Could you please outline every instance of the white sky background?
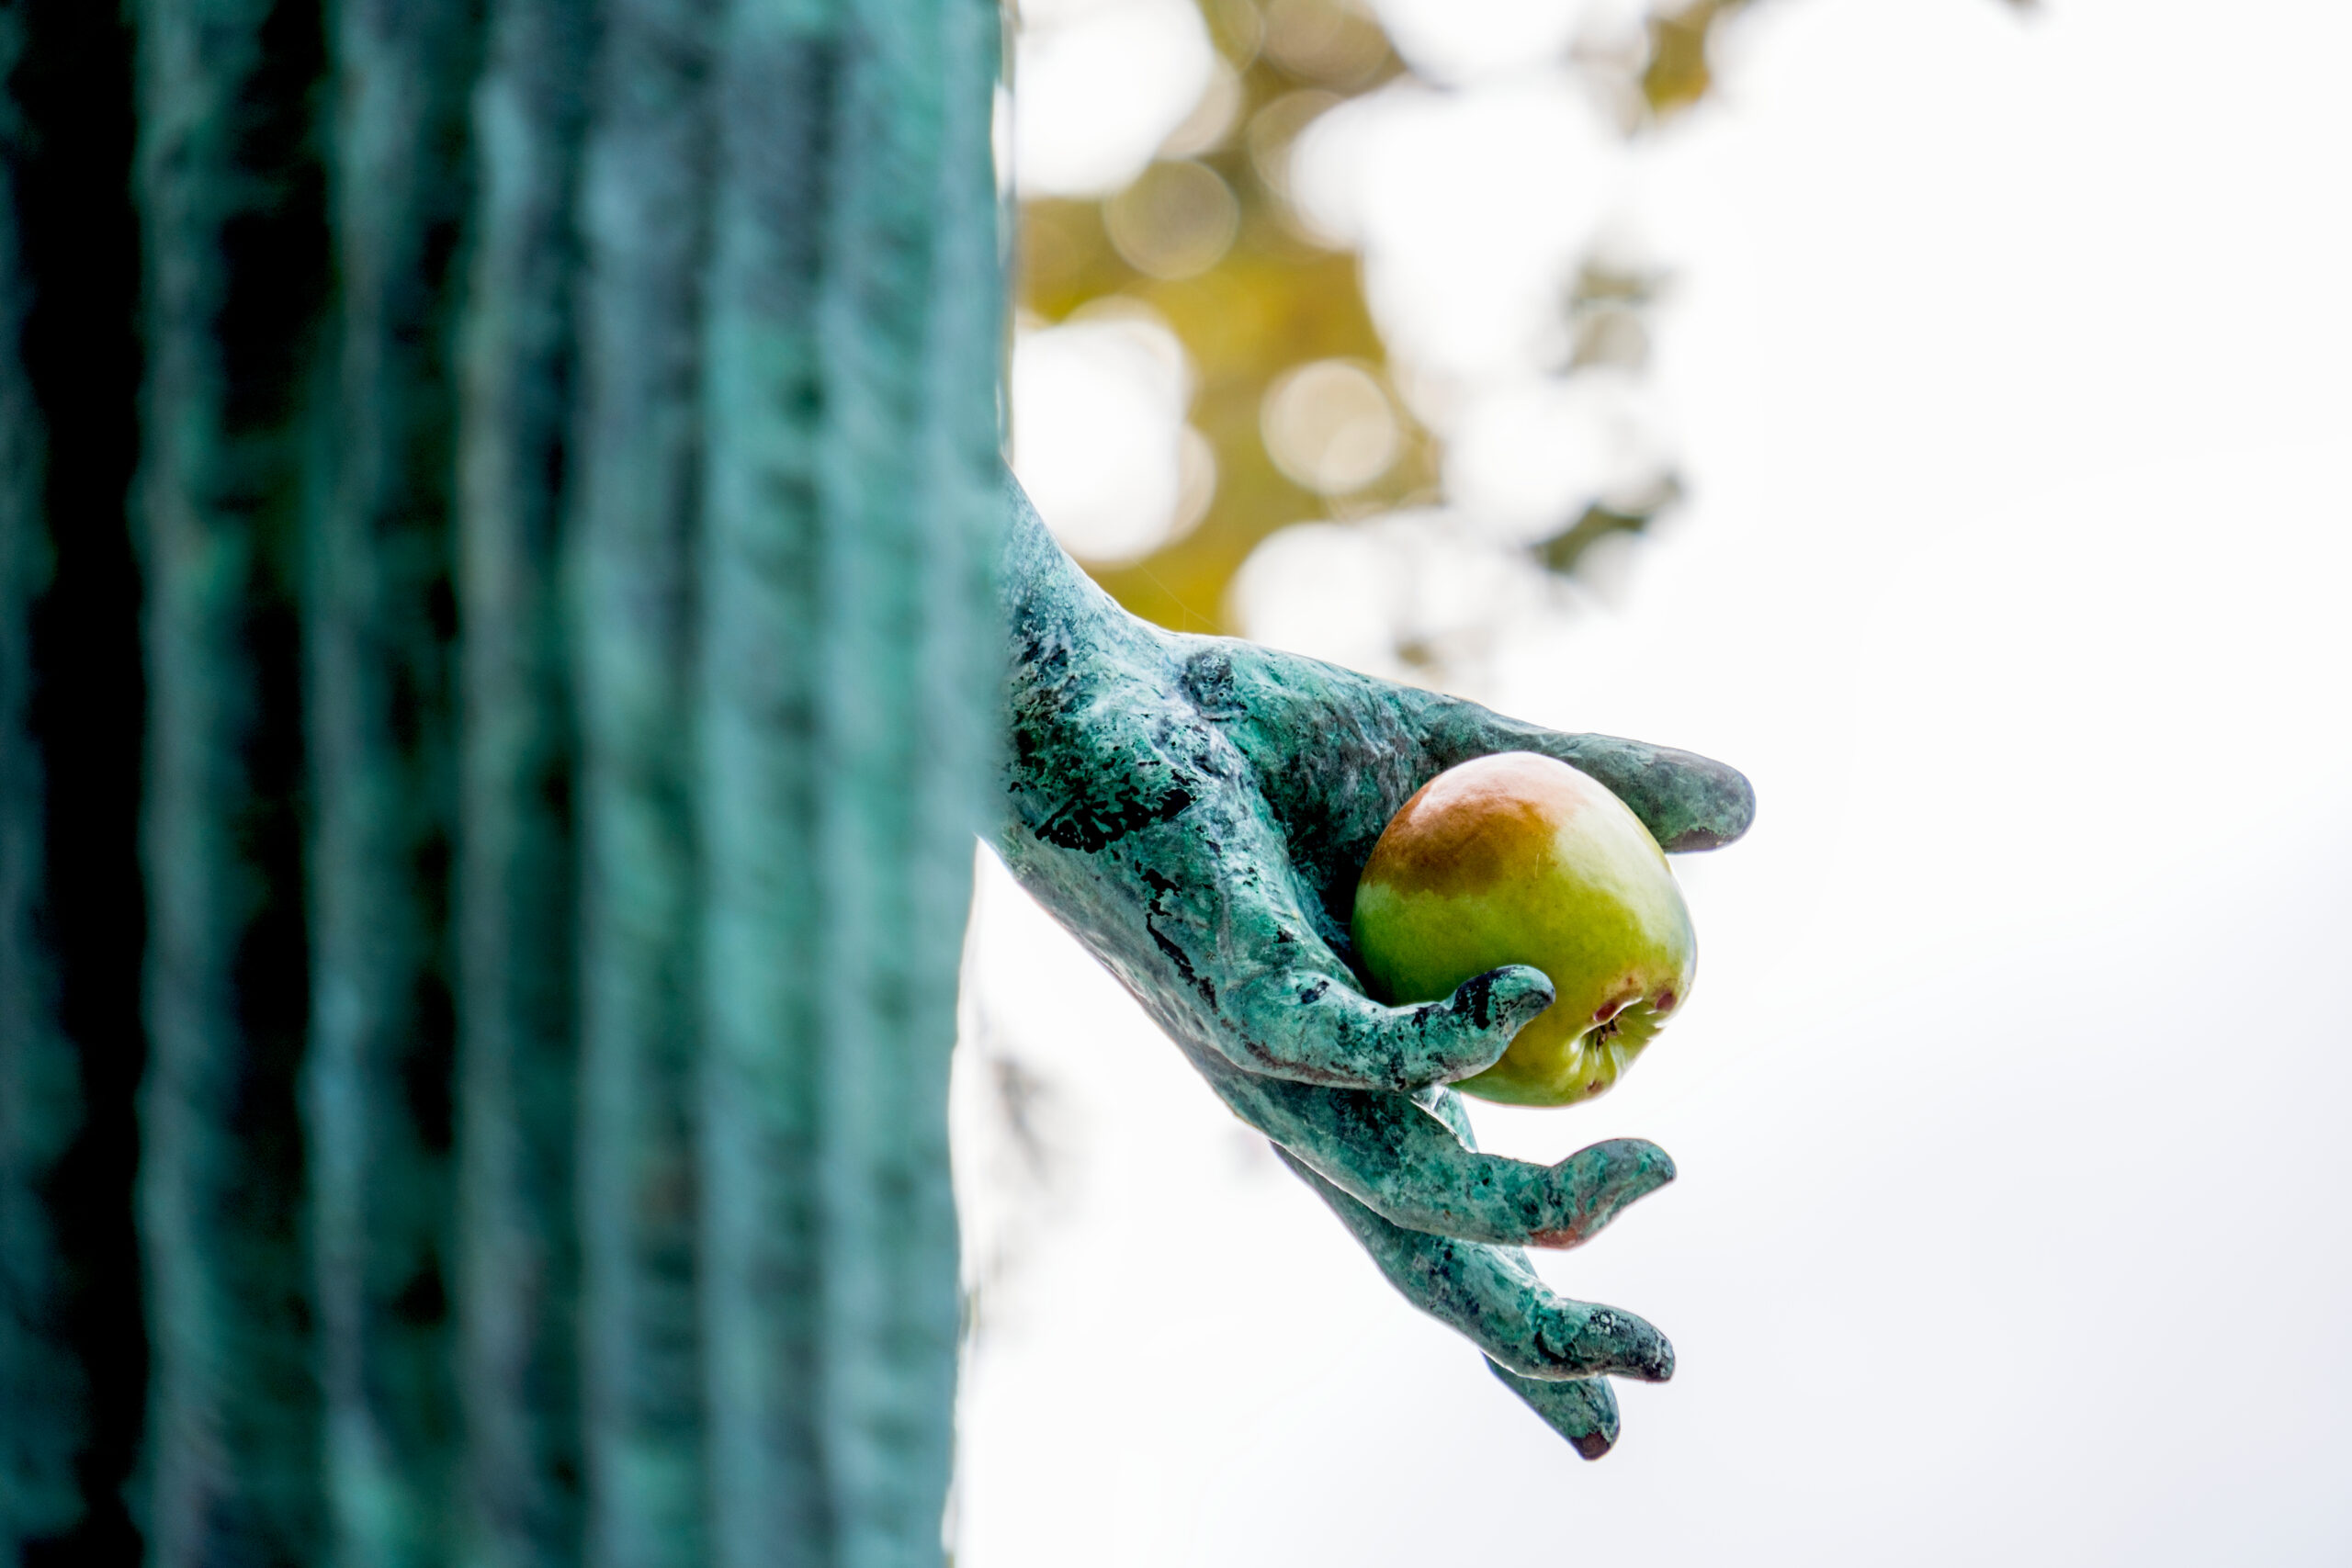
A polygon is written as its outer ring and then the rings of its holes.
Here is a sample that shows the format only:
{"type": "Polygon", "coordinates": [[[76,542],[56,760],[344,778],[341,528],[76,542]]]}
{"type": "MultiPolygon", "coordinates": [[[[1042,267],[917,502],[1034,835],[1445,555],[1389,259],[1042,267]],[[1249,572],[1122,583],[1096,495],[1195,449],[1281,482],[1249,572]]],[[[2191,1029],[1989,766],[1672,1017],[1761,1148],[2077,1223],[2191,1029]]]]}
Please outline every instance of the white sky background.
{"type": "Polygon", "coordinates": [[[1402,1303],[1315,1200],[1241,1132],[1116,987],[990,865],[982,883],[971,990],[980,1047],[1019,1057],[1047,1085],[1037,1118],[1057,1175],[1032,1195],[975,1116],[976,1050],[958,1082],[978,1250],[1012,1256],[966,1385],[958,1568],[1576,1563],[2343,1563],[2352,1551],[2352,11],[2324,4],[2056,0],[2030,21],[1989,0],[1777,0],[1737,32],[1721,97],[1639,156],[1641,216],[1678,277],[1656,372],[1693,499],[1572,613],[1517,622],[1486,697],[1521,716],[1707,750],[1751,773],[1762,807],[1747,841],[1679,863],[1702,936],[1702,976],[1688,1008],[1613,1095],[1570,1111],[1476,1111],[1487,1145],[1547,1160],[1611,1134],[1656,1137],[1683,1173],[1586,1249],[1542,1260],[1564,1292],[1641,1312],[1676,1340],[1675,1382],[1626,1387],[1619,1450],[1585,1465],[1487,1376],[1471,1348],[1402,1303]]]}

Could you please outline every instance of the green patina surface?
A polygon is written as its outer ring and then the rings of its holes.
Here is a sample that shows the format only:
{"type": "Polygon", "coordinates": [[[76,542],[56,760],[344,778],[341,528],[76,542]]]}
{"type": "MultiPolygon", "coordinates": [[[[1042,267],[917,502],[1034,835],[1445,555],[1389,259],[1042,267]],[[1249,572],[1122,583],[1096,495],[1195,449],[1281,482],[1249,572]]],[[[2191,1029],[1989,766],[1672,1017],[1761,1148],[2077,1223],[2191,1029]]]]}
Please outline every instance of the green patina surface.
{"type": "Polygon", "coordinates": [[[0,10],[0,1558],[98,1564],[899,1564],[940,1559],[960,1307],[944,1111],[962,927],[994,742],[1004,280],[989,120],[1002,44],[989,0],[28,0],[0,10]]]}
{"type": "Polygon", "coordinates": [[[1671,849],[1712,846],[1745,828],[1749,793],[1728,769],[1631,742],[1546,733],[1455,701],[1233,642],[1165,635],[1116,610],[1055,547],[1001,471],[1002,224],[989,139],[1000,20],[983,0],[27,0],[0,9],[0,1556],[80,1564],[891,1568],[941,1561],[960,1308],[944,1107],[973,834],[991,831],[1014,870],[1140,997],[1228,1106],[1275,1140],[1400,1290],[1472,1337],[1542,1416],[1589,1455],[1616,1430],[1603,1374],[1664,1377],[1671,1353],[1638,1318],[1552,1297],[1514,1248],[1574,1244],[1672,1173],[1654,1146],[1613,1140],[1547,1168],[1479,1155],[1450,1091],[1550,998],[1533,970],[1481,976],[1444,1003],[1391,1010],[1360,994],[1345,936],[1355,874],[1392,810],[1441,768],[1497,749],[1544,750],[1607,782],[1671,849]]]}
{"type": "Polygon", "coordinates": [[[581,1470],[589,1561],[604,1568],[684,1568],[707,1561],[703,1492],[704,1372],[699,1321],[694,1100],[702,1032],[696,986],[702,951],[692,759],[701,435],[698,279],[707,243],[711,118],[707,88],[716,6],[700,0],[627,0],[606,7],[591,69],[576,209],[580,247],[571,619],[597,635],[578,637],[571,654],[579,703],[580,1070],[578,1201],[582,1263],[581,1470]]]}
{"type": "Polygon", "coordinates": [[[1126,615],[1063,557],[1016,490],[1003,592],[1012,647],[1005,818],[997,843],[1014,874],[1128,987],[1236,1114],[1271,1137],[1409,1300],[1469,1337],[1539,1413],[1591,1458],[1613,1440],[1614,1407],[1599,1383],[1571,1393],[1548,1385],[1605,1374],[1659,1381],[1671,1373],[1672,1351],[1660,1333],[1631,1314],[1558,1299],[1540,1283],[1517,1247],[1576,1246],[1674,1174],[1665,1152],[1639,1140],[1604,1141],[1548,1168],[1479,1153],[1451,1082],[1487,1068],[1554,996],[1540,971],[1510,966],[1466,981],[1448,1001],[1392,1010],[1367,998],[1351,965],[1347,919],[1357,876],[1389,817],[1431,776],[1468,758],[1506,750],[1532,750],[1570,763],[1606,784],[1669,850],[1710,849],[1744,832],[1754,808],[1747,781],[1722,763],[1629,740],[1544,731],[1462,701],[1239,642],[1169,633],[1126,615]]]}

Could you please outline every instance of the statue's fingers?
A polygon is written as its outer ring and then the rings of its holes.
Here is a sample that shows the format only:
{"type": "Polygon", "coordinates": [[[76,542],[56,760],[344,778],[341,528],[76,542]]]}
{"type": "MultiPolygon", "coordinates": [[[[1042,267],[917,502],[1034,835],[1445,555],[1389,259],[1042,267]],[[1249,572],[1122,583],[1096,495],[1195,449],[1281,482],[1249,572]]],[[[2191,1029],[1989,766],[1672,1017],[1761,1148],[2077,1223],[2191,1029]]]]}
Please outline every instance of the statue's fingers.
{"type": "Polygon", "coordinates": [[[1660,1146],[1641,1138],[1608,1139],[1574,1153],[1548,1168],[1562,1213],[1562,1224],[1530,1239],[1532,1245],[1556,1247],[1577,1246],[1611,1222],[1623,1208],[1671,1182],[1677,1174],[1673,1161],[1660,1146]]]}
{"type": "Polygon", "coordinates": [[[1415,1231],[1508,1247],[1574,1247],[1593,1236],[1628,1205],[1674,1179],[1675,1167],[1664,1150],[1642,1139],[1614,1139],[1596,1144],[1550,1167],[1487,1154],[1466,1145],[1442,1115],[1404,1095],[1326,1089],[1226,1072],[1211,1074],[1213,1084],[1234,1111],[1329,1182],[1395,1225],[1415,1231]]]}
{"type": "Polygon", "coordinates": [[[1464,1148],[1476,1152],[1479,1146],[1464,1097],[1457,1092],[1442,1086],[1434,1085],[1414,1094],[1415,1101],[1444,1122],[1464,1148]]]}
{"type": "Polygon", "coordinates": [[[1258,1075],[1332,1087],[1402,1091],[1471,1076],[1497,1062],[1518,1030],[1552,1004],[1555,989],[1541,970],[1512,964],[1465,980],[1446,1001],[1402,1008],[1384,1007],[1325,971],[1289,969],[1252,980],[1228,996],[1228,1011],[1238,1027],[1217,1037],[1218,1047],[1234,1064],[1258,1075]]]}
{"type": "Polygon", "coordinates": [[[1528,750],[1566,761],[1604,784],[1629,807],[1667,851],[1686,852],[1712,849],[1741,837],[1753,820],[1756,796],[1747,778],[1730,766],[1696,754],[1612,737],[1555,731],[1498,715],[1476,704],[1433,693],[1413,697],[1423,742],[1440,769],[1500,751],[1528,750]]]}
{"type": "MultiPolygon", "coordinates": [[[[1675,1179],[1676,1168],[1664,1150],[1644,1139],[1613,1139],[1591,1145],[1546,1168],[1555,1193],[1567,1213],[1566,1224],[1549,1235],[1560,1237],[1556,1242],[1532,1237],[1506,1245],[1572,1245],[1590,1237],[1625,1206],[1675,1179]]],[[[1475,1155],[1479,1147],[1464,1097],[1451,1089],[1435,1085],[1412,1096],[1415,1102],[1444,1122],[1465,1150],[1475,1155]]]]}
{"type": "Polygon", "coordinates": [[[1171,841],[1162,863],[1138,863],[1128,910],[1154,955],[1143,971],[1148,1003],[1160,998],[1163,1013],[1196,1019],[1195,1036],[1231,1064],[1254,1074],[1330,1086],[1403,1090],[1471,1076],[1498,1061],[1519,1029],[1552,1005],[1555,991],[1540,969],[1514,964],[1468,978],[1445,1000],[1392,1009],[1363,995],[1346,964],[1323,937],[1278,826],[1250,802],[1204,799],[1192,809],[1203,818],[1171,841]]]}
{"type": "Polygon", "coordinates": [[[1620,1416],[1615,1394],[1604,1378],[1544,1382],[1523,1377],[1490,1359],[1487,1364],[1495,1376],[1588,1461],[1600,1459],[1612,1448],[1620,1432],[1620,1416]]]}
{"type": "Polygon", "coordinates": [[[1396,1226],[1324,1179],[1295,1156],[1278,1147],[1277,1154],[1341,1219],[1393,1285],[1419,1308],[1463,1334],[1491,1359],[1523,1377],[1544,1381],[1615,1374],[1662,1382],[1673,1374],[1673,1351],[1663,1335],[1644,1320],[1617,1309],[1566,1300],[1547,1290],[1521,1258],[1500,1248],[1396,1226]]]}

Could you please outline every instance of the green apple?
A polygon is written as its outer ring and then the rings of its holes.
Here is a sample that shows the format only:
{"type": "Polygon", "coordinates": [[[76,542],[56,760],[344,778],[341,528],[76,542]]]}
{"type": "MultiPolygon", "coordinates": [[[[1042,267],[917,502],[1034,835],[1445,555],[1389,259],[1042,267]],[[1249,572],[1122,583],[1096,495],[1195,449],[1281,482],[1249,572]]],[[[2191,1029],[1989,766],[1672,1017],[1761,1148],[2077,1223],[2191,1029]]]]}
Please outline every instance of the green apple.
{"type": "Polygon", "coordinates": [[[1574,1103],[1608,1090],[1689,993],[1695,969],[1695,937],[1686,907],[1661,848],[1633,813],[1608,788],[1566,763],[1532,753],[1510,752],[1484,757],[1442,773],[1412,796],[1387,824],[1358,881],[1351,929],[1362,965],[1382,998],[1396,1006],[1443,999],[1464,981],[1503,964],[1529,964],[1544,972],[1556,989],[1554,1004],[1522,1029],[1496,1065],[1453,1087],[1503,1103],[1554,1106],[1574,1103]]]}

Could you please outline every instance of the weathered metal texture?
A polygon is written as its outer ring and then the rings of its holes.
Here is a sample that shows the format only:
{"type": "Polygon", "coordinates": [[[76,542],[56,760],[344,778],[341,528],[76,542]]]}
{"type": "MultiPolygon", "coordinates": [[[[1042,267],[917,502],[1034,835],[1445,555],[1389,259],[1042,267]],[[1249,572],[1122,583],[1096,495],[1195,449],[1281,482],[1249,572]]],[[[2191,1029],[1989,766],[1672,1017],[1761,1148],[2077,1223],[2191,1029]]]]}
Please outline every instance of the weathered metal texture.
{"type": "Polygon", "coordinates": [[[999,297],[969,287],[998,265],[989,94],[999,51],[993,7],[969,0],[876,0],[847,6],[734,0],[722,30],[705,365],[707,544],[697,699],[707,982],[701,1132],[714,1562],[741,1568],[783,1561],[869,1568],[937,1561],[947,1479],[958,1310],[956,1221],[947,1177],[945,1093],[970,839],[982,813],[989,713],[1001,653],[988,586],[1003,515],[996,409],[1002,340],[999,297]]]}
{"type": "Polygon", "coordinates": [[[571,1568],[581,1561],[582,1500],[575,1134],[579,1120],[576,739],[563,570],[577,364],[573,308],[579,253],[574,210],[594,18],[571,0],[499,0],[491,9],[484,68],[472,104],[475,168],[474,234],[460,362],[462,407],[457,469],[463,668],[458,1068],[459,1380],[467,1476],[458,1561],[482,1568],[571,1568]]]}
{"type": "Polygon", "coordinates": [[[475,7],[464,0],[344,0],[333,8],[330,192],[339,295],[332,390],[325,395],[333,476],[305,543],[305,698],[314,818],[311,835],[312,1020],[305,1073],[334,1561],[352,1568],[420,1568],[447,1562],[456,1540],[458,1427],[454,1363],[456,958],[451,917],[458,825],[458,631],[454,501],[459,238],[469,204],[469,97],[480,42],[475,7]]]}
{"type": "Polygon", "coordinates": [[[151,1555],[162,1564],[312,1565],[326,1544],[305,1139],[296,1086],[311,1016],[305,899],[299,539],[323,500],[320,468],[332,433],[320,419],[330,270],[324,171],[315,154],[325,49],[318,6],[297,0],[147,0],[140,6],[140,195],[147,275],[144,457],[140,483],[149,689],[144,855],[150,910],[146,1004],[152,1055],[144,1093],[141,1182],[154,1372],[149,1444],[153,1480],[146,1510],[151,1555]]]}
{"type": "MultiPolygon", "coordinates": [[[[1510,966],[1470,980],[1445,1003],[1391,1010],[1365,997],[1350,965],[1348,919],[1355,877],[1389,816],[1430,776],[1467,758],[1511,749],[1542,751],[1585,770],[1617,792],[1668,849],[1711,848],[1739,836],[1753,813],[1747,782],[1721,763],[1632,741],[1543,731],[1462,701],[1228,639],[1169,634],[1127,616],[1068,562],[1018,492],[1003,593],[1013,641],[1001,851],[1016,875],[1123,980],[1234,1111],[1271,1137],[1409,1300],[1472,1338],[1515,1387],[1613,1374],[1656,1381],[1671,1375],[1672,1351],[1657,1330],[1628,1313],[1562,1300],[1543,1286],[1516,1247],[1576,1246],[1675,1174],[1664,1152],[1640,1140],[1610,1140],[1547,1168],[1478,1153],[1458,1099],[1441,1085],[1483,1069],[1553,995],[1540,971],[1510,966]]],[[[1529,1395],[1539,1412],[1592,1458],[1614,1429],[1602,1396],[1529,1395]]]]}
{"type": "Polygon", "coordinates": [[[126,21],[111,8],[43,0],[0,11],[0,1562],[124,1564],[138,1552],[124,1495],[141,1434],[146,1366],[131,1186],[136,1147],[134,1091],[145,1051],[138,1002],[143,921],[136,851],[141,695],[137,581],[124,505],[137,447],[133,314],[139,282],[129,180],[132,95],[126,21]]]}
{"type": "Polygon", "coordinates": [[[1532,730],[1476,707],[1234,643],[1159,634],[1116,611],[1056,548],[999,469],[1002,232],[989,141],[998,22],[986,0],[140,0],[137,82],[103,6],[0,7],[8,113],[0,126],[0,1542],[78,1562],[127,1561],[136,1520],[158,1564],[914,1564],[940,1560],[958,1307],[944,1098],[971,831],[991,818],[1013,868],[1138,994],[1235,1111],[1272,1135],[1403,1291],[1472,1335],[1537,1412],[1589,1454],[1615,1434],[1603,1373],[1662,1377],[1671,1352],[1638,1318],[1552,1297],[1512,1248],[1578,1242],[1673,1171],[1652,1145],[1612,1140],[1547,1168],[1479,1155],[1444,1080],[1482,1068],[1550,993],[1531,970],[1481,976],[1445,1005],[1388,1010],[1356,991],[1344,933],[1353,874],[1393,808],[1439,768],[1494,749],[1544,750],[1602,777],[1674,848],[1736,837],[1751,802],[1729,769],[1628,742],[1532,730]],[[133,104],[146,367],[133,354],[130,213],[85,197],[129,168],[133,104]],[[123,496],[141,383],[135,577],[123,496]],[[990,750],[1009,737],[1001,796],[987,798],[990,750]],[[147,1054],[135,1147],[130,1081],[147,1054]]]}
{"type": "Polygon", "coordinates": [[[969,836],[982,819],[991,687],[1001,282],[988,123],[999,48],[988,5],[870,3],[813,12],[680,0],[141,0],[127,25],[105,7],[40,0],[0,12],[0,1537],[10,1553],[121,1561],[197,1563],[908,1562],[938,1556],[957,1310],[943,1100],[969,836]],[[145,612],[124,499],[134,460],[145,612]],[[142,1016],[154,1044],[133,1144],[142,1016]]]}
{"type": "Polygon", "coordinates": [[[581,1213],[588,1562],[601,1568],[691,1568],[707,1561],[694,1073],[699,1052],[699,869],[692,717],[701,502],[700,282],[707,246],[710,125],[707,94],[715,11],[708,0],[616,0],[605,8],[577,203],[585,269],[578,288],[580,358],[570,594],[579,635],[572,649],[581,722],[581,1213]]]}
{"type": "Polygon", "coordinates": [[[958,1306],[944,1101],[970,835],[981,824],[995,681],[1001,271],[989,127],[1000,42],[985,3],[865,4],[816,11],[677,0],[352,0],[339,7],[153,0],[141,12],[152,341],[147,525],[155,545],[148,871],[158,891],[148,1188],[157,1347],[155,1555],[163,1562],[898,1563],[939,1558],[958,1306]]]}

